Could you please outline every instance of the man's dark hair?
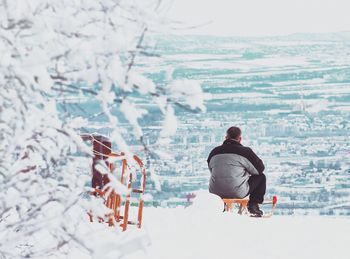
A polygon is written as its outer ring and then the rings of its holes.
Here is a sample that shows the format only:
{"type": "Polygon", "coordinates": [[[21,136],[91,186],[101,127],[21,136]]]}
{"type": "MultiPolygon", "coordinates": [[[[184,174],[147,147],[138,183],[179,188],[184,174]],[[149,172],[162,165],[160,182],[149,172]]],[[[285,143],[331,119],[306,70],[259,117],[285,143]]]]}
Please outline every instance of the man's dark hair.
{"type": "Polygon", "coordinates": [[[230,127],[227,131],[227,135],[229,138],[237,140],[241,135],[241,129],[237,127],[233,126],[234,127],[230,127]]]}

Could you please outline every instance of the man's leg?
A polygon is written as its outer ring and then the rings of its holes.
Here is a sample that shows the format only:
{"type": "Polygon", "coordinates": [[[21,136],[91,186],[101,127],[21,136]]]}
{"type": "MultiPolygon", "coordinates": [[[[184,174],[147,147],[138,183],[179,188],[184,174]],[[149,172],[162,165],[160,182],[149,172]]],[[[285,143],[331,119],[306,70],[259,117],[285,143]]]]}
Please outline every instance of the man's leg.
{"type": "Polygon", "coordinates": [[[256,175],[250,176],[249,181],[248,179],[249,188],[249,192],[250,196],[249,201],[251,204],[261,203],[260,204],[264,201],[264,197],[266,190],[266,176],[263,174],[259,174],[261,175],[256,175]]]}

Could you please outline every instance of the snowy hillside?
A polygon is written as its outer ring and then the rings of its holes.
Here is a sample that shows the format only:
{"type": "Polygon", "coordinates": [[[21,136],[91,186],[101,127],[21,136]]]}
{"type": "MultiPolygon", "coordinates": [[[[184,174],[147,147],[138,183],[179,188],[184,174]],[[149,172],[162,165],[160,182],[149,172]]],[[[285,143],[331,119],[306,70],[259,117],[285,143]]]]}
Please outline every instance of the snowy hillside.
{"type": "Polygon", "coordinates": [[[350,219],[337,219],[333,218],[278,216],[268,219],[260,219],[235,216],[218,212],[217,214],[203,212],[193,216],[185,210],[170,209],[158,211],[149,209],[147,212],[152,219],[146,224],[152,244],[148,249],[148,258],[187,259],[237,258],[242,259],[258,258],[263,259],[285,259],[289,258],[308,259],[314,258],[323,259],[349,259],[348,246],[350,226],[350,219]]]}
{"type": "MultiPolygon", "coordinates": [[[[226,259],[230,258],[245,259],[293,259],[334,259],[349,259],[348,246],[350,230],[350,218],[318,217],[275,216],[268,219],[251,218],[230,213],[222,213],[222,205],[221,200],[209,194],[201,193],[193,205],[187,208],[145,208],[144,215],[144,226],[142,230],[130,230],[122,235],[134,238],[118,252],[118,256],[122,255],[129,259],[226,259]],[[144,249],[134,250],[136,246],[144,249]]],[[[116,258],[115,248],[108,246],[108,241],[99,240],[106,243],[103,258],[116,258]]],[[[83,258],[80,253],[78,257],[83,258]]]]}

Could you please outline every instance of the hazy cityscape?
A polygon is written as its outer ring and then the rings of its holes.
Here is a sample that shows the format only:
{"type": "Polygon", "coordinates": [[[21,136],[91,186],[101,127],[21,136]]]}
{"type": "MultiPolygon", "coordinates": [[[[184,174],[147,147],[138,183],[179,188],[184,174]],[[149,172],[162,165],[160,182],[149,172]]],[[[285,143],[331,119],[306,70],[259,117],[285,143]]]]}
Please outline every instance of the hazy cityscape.
{"type": "MultiPolygon", "coordinates": [[[[161,124],[160,111],[149,112],[140,122],[146,126],[144,137],[151,151],[163,152],[173,155],[166,159],[156,155],[151,156],[150,160],[154,173],[161,184],[161,190],[156,190],[154,182],[149,181],[148,194],[152,195],[151,204],[166,206],[186,205],[188,195],[197,190],[207,188],[209,176],[206,160],[211,149],[223,142],[226,128],[232,125],[240,126],[243,131],[243,144],[251,147],[265,161],[268,180],[268,198],[275,194],[279,195],[278,214],[289,214],[350,215],[350,144],[349,140],[350,120],[350,47],[347,34],[293,35],[284,37],[262,38],[224,38],[199,36],[156,38],[157,44],[153,51],[157,54],[152,63],[144,63],[142,58],[136,61],[139,67],[149,66],[155,72],[148,75],[160,85],[166,85],[169,75],[173,78],[199,80],[206,95],[206,112],[190,112],[180,107],[176,111],[178,118],[178,130],[169,145],[160,145],[156,143],[161,124]]],[[[131,134],[124,134],[128,142],[135,145],[136,152],[143,153],[137,141],[131,134]]],[[[141,96],[134,96],[140,106],[152,109],[141,96]]],[[[99,125],[104,121],[103,116],[95,116],[90,120],[99,125]]],[[[108,127],[101,127],[98,132],[108,135],[108,127]]],[[[130,133],[129,125],[125,124],[125,133],[130,133]]],[[[86,102],[86,106],[93,111],[93,105],[86,102]]],[[[91,132],[97,129],[86,129],[91,132]]]]}

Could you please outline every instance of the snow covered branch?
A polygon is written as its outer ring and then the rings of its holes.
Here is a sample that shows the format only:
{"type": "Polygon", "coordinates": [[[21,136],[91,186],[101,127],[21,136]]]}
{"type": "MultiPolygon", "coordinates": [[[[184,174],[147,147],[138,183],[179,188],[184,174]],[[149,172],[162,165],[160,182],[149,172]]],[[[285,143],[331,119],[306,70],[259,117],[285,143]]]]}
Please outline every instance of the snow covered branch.
{"type": "MultiPolygon", "coordinates": [[[[87,97],[100,103],[101,111],[106,115],[113,130],[111,137],[121,150],[128,152],[128,146],[120,132],[119,121],[111,109],[116,107],[122,112],[134,129],[134,135],[147,147],[143,141],[143,131],[138,121],[148,112],[139,108],[129,97],[134,92],[150,97],[160,108],[165,116],[164,128],[161,133],[161,137],[170,137],[174,132],[167,122],[173,125],[177,123],[172,105],[183,105],[192,109],[204,109],[200,86],[184,83],[172,83],[168,89],[156,86],[153,81],[134,69],[138,55],[151,56],[143,44],[147,33],[156,31],[168,22],[159,11],[163,1],[157,0],[100,0],[59,0],[55,1],[43,0],[0,0],[0,188],[0,257],[7,258],[32,257],[46,257],[68,253],[75,249],[84,248],[86,253],[92,256],[98,254],[102,242],[91,242],[96,231],[106,227],[100,223],[96,226],[88,225],[86,211],[93,210],[103,214],[104,206],[100,199],[84,198],[89,177],[88,168],[93,153],[81,139],[79,130],[87,121],[66,112],[69,104],[66,100],[73,97],[87,97]],[[77,156],[77,151],[84,156],[77,156]]],[[[117,233],[103,230],[100,235],[118,243],[117,233]]],[[[115,251],[114,255],[122,256],[121,251],[115,251]]]]}

